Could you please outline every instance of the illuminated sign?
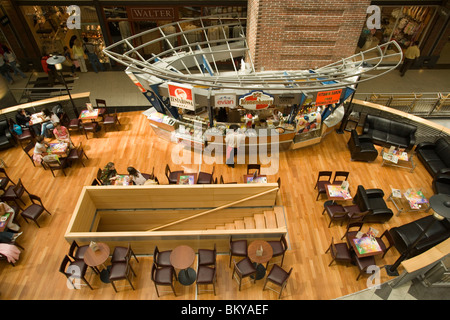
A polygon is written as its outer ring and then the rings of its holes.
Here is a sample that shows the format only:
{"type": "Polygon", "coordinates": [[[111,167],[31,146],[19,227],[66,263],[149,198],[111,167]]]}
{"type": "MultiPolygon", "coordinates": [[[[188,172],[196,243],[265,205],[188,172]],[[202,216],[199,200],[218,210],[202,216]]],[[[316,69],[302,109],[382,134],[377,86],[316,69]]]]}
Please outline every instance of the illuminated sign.
{"type": "Polygon", "coordinates": [[[337,89],[339,90],[335,90],[320,92],[318,92],[315,104],[317,106],[332,104],[339,103],[342,92],[342,89],[337,89]]]}
{"type": "Polygon", "coordinates": [[[261,91],[252,91],[252,92],[246,95],[241,96],[239,99],[239,105],[245,108],[246,109],[253,110],[257,110],[264,109],[268,107],[273,104],[274,100],[273,96],[272,96],[261,91]]]}
{"type": "Polygon", "coordinates": [[[175,18],[174,12],[174,8],[158,8],[138,7],[132,7],[129,9],[131,13],[131,18],[134,20],[163,19],[171,19],[175,18]]]}
{"type": "Polygon", "coordinates": [[[169,83],[168,85],[170,102],[172,106],[190,110],[195,111],[195,107],[192,86],[182,85],[174,83],[169,83]]]}

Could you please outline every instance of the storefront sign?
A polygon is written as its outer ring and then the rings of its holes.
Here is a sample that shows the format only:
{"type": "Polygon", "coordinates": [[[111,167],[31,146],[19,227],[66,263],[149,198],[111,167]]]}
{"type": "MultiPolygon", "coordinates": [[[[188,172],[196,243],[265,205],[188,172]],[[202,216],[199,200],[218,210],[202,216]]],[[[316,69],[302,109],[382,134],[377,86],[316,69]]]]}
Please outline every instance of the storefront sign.
{"type": "Polygon", "coordinates": [[[246,109],[253,110],[257,110],[264,109],[268,107],[273,104],[274,100],[273,96],[272,96],[261,91],[254,91],[246,95],[241,96],[239,99],[239,105],[245,108],[246,109]]]}
{"type": "Polygon", "coordinates": [[[133,7],[129,8],[131,14],[131,18],[134,20],[142,20],[155,19],[153,20],[162,19],[174,19],[174,9],[172,8],[158,8],[138,7],[133,7]]]}
{"type": "Polygon", "coordinates": [[[236,106],[236,95],[232,93],[228,94],[219,94],[215,95],[215,102],[214,106],[217,107],[222,107],[235,108],[236,106]]]}
{"type": "Polygon", "coordinates": [[[342,93],[342,89],[337,89],[339,90],[335,90],[320,92],[318,92],[315,104],[317,106],[332,104],[337,103],[341,100],[340,99],[342,93]]]}
{"type": "Polygon", "coordinates": [[[168,85],[170,102],[172,106],[190,110],[195,111],[195,107],[193,91],[192,86],[182,85],[175,83],[169,83],[168,85]]]}

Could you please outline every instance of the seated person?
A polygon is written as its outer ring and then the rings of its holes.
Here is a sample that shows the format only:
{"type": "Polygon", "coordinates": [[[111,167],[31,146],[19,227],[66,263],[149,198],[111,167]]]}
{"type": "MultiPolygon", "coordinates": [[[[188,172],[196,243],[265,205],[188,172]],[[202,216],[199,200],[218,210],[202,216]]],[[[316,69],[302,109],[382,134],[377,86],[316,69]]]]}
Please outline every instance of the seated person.
{"type": "Polygon", "coordinates": [[[7,204],[3,202],[0,202],[0,216],[2,216],[7,213],[10,213],[11,217],[8,221],[7,228],[13,231],[19,231],[20,227],[12,221],[14,221],[15,214],[14,209],[13,209],[7,204]]]}
{"type": "Polygon", "coordinates": [[[23,232],[17,233],[15,233],[7,231],[2,231],[4,232],[0,232],[0,243],[11,243],[15,241],[23,232]]]}
{"type": "Polygon", "coordinates": [[[24,109],[18,109],[15,118],[16,119],[16,123],[22,127],[31,128],[37,136],[38,135],[40,134],[40,125],[38,124],[30,126],[29,120],[30,122],[31,118],[31,114],[27,111],[24,109]]]}
{"type": "Polygon", "coordinates": [[[42,117],[43,121],[41,124],[41,135],[46,137],[49,138],[47,131],[47,129],[54,129],[54,127],[53,123],[55,122],[59,122],[59,118],[52,112],[46,108],[41,112],[43,112],[43,116],[42,117]]]}
{"type": "Polygon", "coordinates": [[[111,185],[113,179],[114,180],[115,180],[117,173],[115,166],[113,162],[109,162],[104,168],[102,171],[100,179],[103,184],[107,185],[111,185]]]}
{"type": "Polygon", "coordinates": [[[128,167],[127,170],[129,174],[131,181],[134,182],[135,185],[144,185],[147,179],[137,170],[133,167],[128,167]]]}
{"type": "Polygon", "coordinates": [[[36,139],[36,142],[34,150],[33,159],[36,162],[40,164],[42,163],[43,157],[44,156],[47,154],[47,149],[50,145],[46,142],[43,136],[39,135],[36,139]]]}
{"type": "Polygon", "coordinates": [[[62,126],[61,125],[59,122],[55,122],[53,123],[54,127],[53,133],[58,141],[59,142],[61,142],[68,143],[70,149],[74,148],[74,146],[71,140],[69,132],[66,127],[62,126]]]}

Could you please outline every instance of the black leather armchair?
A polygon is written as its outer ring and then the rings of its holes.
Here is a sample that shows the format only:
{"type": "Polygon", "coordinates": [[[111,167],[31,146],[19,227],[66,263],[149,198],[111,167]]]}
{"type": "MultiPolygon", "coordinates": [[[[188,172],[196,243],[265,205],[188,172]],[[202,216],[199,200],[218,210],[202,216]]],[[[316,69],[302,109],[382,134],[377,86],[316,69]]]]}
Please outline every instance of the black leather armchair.
{"type": "Polygon", "coordinates": [[[353,199],[353,203],[358,205],[361,212],[366,212],[363,218],[363,222],[383,223],[389,220],[393,215],[393,211],[387,207],[386,203],[384,199],[384,194],[383,190],[375,188],[376,189],[365,189],[362,185],[358,185],[357,192],[353,199]]]}
{"type": "Polygon", "coordinates": [[[433,176],[439,173],[450,173],[450,145],[445,138],[440,138],[433,142],[423,142],[418,144],[415,150],[417,157],[422,162],[429,173],[433,176]]]}
{"type": "Polygon", "coordinates": [[[2,150],[15,146],[16,144],[12,134],[9,128],[9,124],[7,120],[6,119],[0,121],[0,149],[2,150]]]}
{"type": "Polygon", "coordinates": [[[394,241],[395,248],[401,253],[405,253],[412,244],[416,241],[418,237],[433,220],[435,220],[430,228],[416,245],[411,249],[407,258],[410,258],[424,252],[450,237],[450,222],[446,219],[437,222],[434,217],[430,215],[398,227],[392,227],[389,231],[394,241]]]}
{"type": "Polygon", "coordinates": [[[433,192],[438,193],[446,194],[450,195],[450,174],[438,173],[433,179],[432,184],[433,192]]]}
{"type": "Polygon", "coordinates": [[[371,138],[366,138],[358,136],[356,130],[351,130],[351,135],[349,140],[347,144],[350,151],[351,159],[353,161],[364,161],[369,162],[373,161],[378,157],[378,153],[370,139],[371,138]]]}

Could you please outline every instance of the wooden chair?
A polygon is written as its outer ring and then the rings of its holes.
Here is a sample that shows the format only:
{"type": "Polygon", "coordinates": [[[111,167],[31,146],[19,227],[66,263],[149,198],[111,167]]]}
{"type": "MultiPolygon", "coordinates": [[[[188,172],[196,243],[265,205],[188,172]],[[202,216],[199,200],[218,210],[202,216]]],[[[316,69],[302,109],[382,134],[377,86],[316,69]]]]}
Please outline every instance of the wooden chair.
{"type": "MultiPolygon", "coordinates": [[[[352,223],[348,223],[347,226],[346,231],[342,237],[341,240],[345,237],[349,238],[349,236],[356,235],[362,228],[364,224],[363,222],[350,222],[352,223]],[[357,231],[349,231],[354,228],[357,228],[357,231]]],[[[348,240],[347,241],[348,243],[348,240]]]]}
{"type": "Polygon", "coordinates": [[[247,277],[254,276],[253,279],[253,283],[256,283],[256,277],[257,269],[248,257],[245,257],[245,258],[238,262],[237,264],[235,260],[233,260],[233,262],[234,266],[232,275],[232,279],[234,278],[238,281],[239,285],[239,291],[241,291],[241,287],[243,279],[247,277]],[[237,278],[235,276],[236,274],[237,278]]]}
{"type": "Polygon", "coordinates": [[[368,268],[371,266],[372,266],[376,265],[374,256],[365,257],[359,258],[356,256],[355,257],[355,261],[358,268],[360,272],[359,273],[356,279],[357,280],[359,280],[360,276],[364,273],[366,273],[368,268]]]}
{"type": "Polygon", "coordinates": [[[117,130],[117,124],[121,125],[119,120],[118,117],[116,110],[115,110],[113,114],[106,114],[103,121],[103,125],[105,129],[105,133],[106,131],[106,127],[109,126],[114,126],[117,130]]]}
{"type": "Polygon", "coordinates": [[[60,266],[59,271],[65,275],[72,285],[73,285],[74,289],[77,289],[73,282],[74,279],[79,279],[83,281],[92,291],[93,289],[85,277],[87,269],[87,266],[84,260],[79,260],[71,261],[69,257],[66,254],[60,266]]]}
{"type": "Polygon", "coordinates": [[[80,133],[81,127],[81,120],[77,118],[73,119],[71,119],[68,124],[67,128],[70,132],[70,130],[75,130],[80,133]]]}
{"type": "Polygon", "coordinates": [[[106,101],[102,99],[96,99],[96,105],[99,110],[99,111],[98,115],[104,119],[105,115],[107,112],[107,108],[106,101]]]}
{"type": "Polygon", "coordinates": [[[23,150],[32,163],[34,167],[36,167],[35,162],[34,163],[33,156],[28,153],[32,150],[34,150],[35,144],[36,142],[33,140],[32,140],[24,147],[22,147],[23,150]]]}
{"type": "Polygon", "coordinates": [[[55,173],[53,172],[60,170],[63,172],[64,176],[66,176],[65,170],[67,167],[67,163],[68,159],[66,158],[59,158],[59,160],[45,160],[45,158],[43,158],[43,163],[42,161],[43,166],[50,169],[53,176],[55,179],[55,173]]]}
{"type": "Polygon", "coordinates": [[[322,216],[325,211],[326,211],[330,219],[329,223],[328,228],[330,227],[332,222],[341,220],[341,227],[342,225],[344,220],[346,220],[348,216],[348,214],[344,209],[342,205],[332,204],[334,203],[330,201],[326,201],[324,204],[324,209],[322,213],[322,216]]]}
{"type": "Polygon", "coordinates": [[[179,174],[183,174],[184,172],[183,170],[175,171],[171,171],[168,164],[166,164],[165,170],[165,174],[169,182],[169,184],[177,184],[178,173],[179,174]]]}
{"type": "Polygon", "coordinates": [[[199,285],[208,285],[212,284],[213,288],[214,295],[216,295],[215,285],[216,281],[216,262],[215,260],[213,266],[199,265],[198,267],[196,279],[196,285],[197,291],[198,293],[208,291],[212,291],[210,290],[199,290],[199,285]]]}
{"type": "Polygon", "coordinates": [[[38,227],[40,228],[40,226],[37,221],[38,219],[44,211],[48,213],[48,215],[52,215],[51,214],[44,206],[40,197],[37,196],[32,194],[29,194],[30,201],[33,203],[22,211],[21,215],[28,224],[28,219],[33,220],[38,227]]]}
{"type": "Polygon", "coordinates": [[[19,177],[18,183],[14,185],[8,187],[6,190],[0,197],[2,201],[14,201],[17,205],[17,200],[21,201],[23,205],[25,205],[24,201],[21,199],[24,193],[25,192],[29,194],[28,192],[23,185],[21,180],[19,177]]]}
{"type": "Polygon", "coordinates": [[[103,185],[103,181],[101,180],[102,170],[100,167],[97,172],[97,174],[96,179],[99,185],[103,185]]]}
{"type": "Polygon", "coordinates": [[[247,240],[237,240],[233,241],[231,236],[229,239],[229,256],[230,254],[229,266],[231,266],[231,260],[233,256],[246,257],[247,257],[248,251],[247,244],[247,240]]]}
{"type": "Polygon", "coordinates": [[[222,174],[220,177],[219,183],[222,184],[237,184],[237,182],[229,182],[225,183],[222,174]]]}
{"type": "Polygon", "coordinates": [[[214,165],[211,173],[201,172],[200,171],[198,177],[197,181],[197,184],[212,184],[213,182],[213,177],[215,169],[214,165]]]}
{"type": "Polygon", "coordinates": [[[156,263],[153,263],[151,273],[151,278],[154,284],[157,294],[158,297],[160,297],[158,289],[158,286],[170,286],[174,295],[176,296],[176,292],[173,283],[173,279],[174,277],[177,281],[177,277],[173,267],[172,266],[162,267],[158,267],[156,263]]]}
{"type": "Polygon", "coordinates": [[[93,133],[93,137],[95,137],[97,130],[98,132],[99,127],[98,123],[94,121],[90,122],[82,122],[81,125],[83,129],[84,133],[86,137],[86,139],[88,139],[87,132],[91,132],[93,133]]]}
{"type": "Polygon", "coordinates": [[[84,168],[85,166],[83,160],[83,154],[87,160],[88,159],[89,159],[84,151],[83,147],[82,146],[82,142],[80,141],[79,145],[75,148],[71,150],[67,158],[67,160],[71,162],[71,163],[74,161],[81,161],[81,162],[84,168]]]}
{"type": "Polygon", "coordinates": [[[132,249],[130,244],[129,243],[127,247],[120,246],[116,246],[114,249],[113,254],[111,260],[112,263],[117,262],[126,262],[127,259],[130,260],[132,255],[139,264],[139,261],[136,256],[133,250],[132,249]]]}
{"type": "Polygon", "coordinates": [[[68,256],[74,260],[84,260],[84,255],[86,251],[89,247],[89,245],[85,245],[79,246],[75,240],[73,240],[69,249],[68,256]]]}
{"type": "Polygon", "coordinates": [[[384,258],[384,257],[389,250],[395,245],[394,240],[392,236],[387,229],[386,229],[380,237],[376,237],[376,239],[379,245],[383,252],[382,258],[384,258]],[[387,245],[384,241],[383,238],[387,240],[387,245]]]}
{"type": "Polygon", "coordinates": [[[216,261],[217,253],[216,248],[216,244],[214,244],[214,249],[199,249],[198,252],[198,265],[201,266],[206,266],[215,265],[216,261]]]}
{"type": "Polygon", "coordinates": [[[1,173],[5,176],[0,177],[1,178],[0,183],[0,189],[4,191],[6,191],[8,184],[10,183],[15,186],[16,184],[11,180],[7,174],[5,169],[4,168],[0,168],[0,173],[1,173]]]}
{"type": "Polygon", "coordinates": [[[340,184],[344,181],[347,181],[349,174],[349,172],[345,171],[336,171],[334,176],[332,184],[340,184]]]}
{"type": "Polygon", "coordinates": [[[258,176],[259,174],[260,176],[260,164],[248,164],[247,167],[247,175],[253,174],[254,173],[253,170],[256,170],[258,176]]]}
{"type": "MultiPolygon", "coordinates": [[[[284,234],[283,234],[280,239],[279,241],[268,241],[272,248],[273,252],[272,258],[275,257],[282,256],[280,265],[282,268],[285,255],[285,253],[288,247],[286,239],[284,234]]],[[[266,270],[268,266],[270,261],[270,260],[269,260],[266,265],[266,270]]]]}
{"type": "Polygon", "coordinates": [[[35,135],[33,131],[29,128],[23,128],[22,126],[22,134],[18,135],[13,129],[13,125],[16,124],[14,120],[13,119],[9,119],[9,123],[10,131],[15,140],[22,146],[24,141],[35,141],[35,135]]]}
{"type": "Polygon", "coordinates": [[[326,184],[329,184],[331,180],[332,172],[333,171],[319,171],[318,177],[315,185],[314,189],[318,189],[318,193],[317,196],[316,201],[318,200],[320,195],[322,194],[326,194],[326,184]],[[325,179],[325,180],[323,179],[324,177],[325,179]]]}
{"type": "Polygon", "coordinates": [[[290,276],[293,269],[292,266],[288,272],[287,272],[279,266],[276,264],[274,264],[266,279],[264,283],[263,290],[264,291],[268,282],[272,283],[280,287],[280,291],[277,291],[270,287],[267,288],[278,293],[278,299],[280,299],[283,291],[287,284],[287,282],[290,276]]]}
{"type": "Polygon", "coordinates": [[[155,247],[153,257],[154,264],[155,262],[158,267],[171,267],[172,265],[170,261],[170,255],[172,251],[171,250],[161,251],[161,253],[156,245],[155,247]]]}
{"type": "Polygon", "coordinates": [[[329,265],[330,266],[334,261],[339,262],[343,262],[347,263],[347,264],[351,262],[351,256],[348,247],[346,243],[334,243],[334,238],[332,238],[331,244],[325,253],[328,253],[330,250],[331,257],[332,255],[332,260],[329,265]]]}
{"type": "Polygon", "coordinates": [[[115,292],[117,292],[117,288],[114,281],[127,280],[133,290],[135,290],[135,289],[132,283],[132,279],[130,279],[130,276],[133,275],[136,277],[136,275],[133,269],[130,264],[130,260],[126,257],[125,256],[125,261],[119,262],[112,262],[111,268],[109,274],[109,279],[113,287],[115,292]]]}

